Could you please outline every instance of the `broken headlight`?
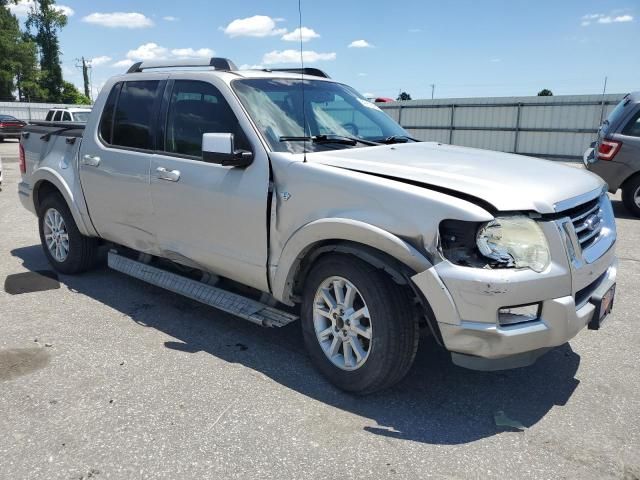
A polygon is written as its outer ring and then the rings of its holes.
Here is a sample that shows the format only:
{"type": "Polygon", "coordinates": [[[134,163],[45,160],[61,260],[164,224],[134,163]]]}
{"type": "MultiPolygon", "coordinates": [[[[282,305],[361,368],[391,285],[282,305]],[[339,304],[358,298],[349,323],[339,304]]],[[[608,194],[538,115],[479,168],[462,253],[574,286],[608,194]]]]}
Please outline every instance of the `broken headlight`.
{"type": "Polygon", "coordinates": [[[537,272],[542,272],[547,268],[550,262],[550,254],[546,237],[537,222],[525,216],[516,215],[512,216],[498,217],[480,227],[476,236],[476,244],[481,254],[485,257],[494,261],[503,266],[521,268],[529,268],[537,272]]]}

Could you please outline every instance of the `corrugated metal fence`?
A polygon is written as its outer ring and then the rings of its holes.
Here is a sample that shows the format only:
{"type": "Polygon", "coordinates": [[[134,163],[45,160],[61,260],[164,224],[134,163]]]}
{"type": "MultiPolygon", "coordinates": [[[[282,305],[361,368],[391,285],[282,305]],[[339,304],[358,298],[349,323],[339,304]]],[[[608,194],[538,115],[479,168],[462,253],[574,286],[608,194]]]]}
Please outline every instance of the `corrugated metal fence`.
{"type": "Polygon", "coordinates": [[[509,97],[419,100],[377,104],[417,139],[542,157],[564,159],[581,159],[584,151],[594,139],[600,123],[622,98],[624,94],[609,94],[605,95],[588,95],[537,97],[509,97]]]}
{"type": "Polygon", "coordinates": [[[53,108],[68,107],[74,107],[87,108],[87,105],[67,105],[48,103],[37,103],[15,102],[0,102],[0,114],[4,114],[13,116],[21,120],[26,121],[44,120],[48,111],[53,108]]]}

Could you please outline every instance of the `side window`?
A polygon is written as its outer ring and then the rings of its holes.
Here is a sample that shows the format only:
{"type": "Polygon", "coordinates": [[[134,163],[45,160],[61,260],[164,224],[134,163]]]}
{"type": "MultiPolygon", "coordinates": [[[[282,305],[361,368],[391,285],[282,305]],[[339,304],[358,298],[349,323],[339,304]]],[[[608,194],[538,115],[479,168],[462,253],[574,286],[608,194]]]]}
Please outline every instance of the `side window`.
{"type": "Polygon", "coordinates": [[[123,83],[116,83],[111,91],[103,109],[99,128],[100,136],[104,142],[111,144],[112,142],[113,123],[114,117],[115,107],[119,91],[123,83]]]}
{"type": "Polygon", "coordinates": [[[640,111],[638,111],[627,124],[622,131],[623,136],[624,135],[636,137],[640,137],[640,111]]]}
{"type": "Polygon", "coordinates": [[[233,133],[235,138],[235,148],[248,150],[249,146],[246,138],[240,127],[237,119],[227,102],[217,88],[206,82],[195,81],[177,80],[174,85],[170,101],[167,119],[166,135],[164,148],[166,152],[201,157],[202,153],[202,134],[207,133],[233,133]]]}
{"type": "Polygon", "coordinates": [[[65,111],[63,114],[63,116],[62,120],[65,121],[71,121],[71,116],[69,112],[65,111]]]}
{"type": "Polygon", "coordinates": [[[62,111],[58,110],[56,112],[55,110],[54,119],[52,120],[56,121],[60,121],[61,119],[62,111]]]}
{"type": "Polygon", "coordinates": [[[158,96],[160,81],[132,81],[123,83],[115,111],[115,115],[112,144],[119,146],[146,149],[153,149],[152,140],[154,118],[153,113],[154,104],[158,96]]]}
{"type": "Polygon", "coordinates": [[[51,109],[47,114],[45,120],[48,121],[52,121],[54,113],[53,109],[52,111],[51,109]]]}

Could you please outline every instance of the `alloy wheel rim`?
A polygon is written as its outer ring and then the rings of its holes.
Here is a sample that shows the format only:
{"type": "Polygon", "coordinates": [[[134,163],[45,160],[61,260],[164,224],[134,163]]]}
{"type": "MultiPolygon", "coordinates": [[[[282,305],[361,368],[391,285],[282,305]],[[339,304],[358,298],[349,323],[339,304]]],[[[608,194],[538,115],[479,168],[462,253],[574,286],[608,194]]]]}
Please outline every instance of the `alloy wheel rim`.
{"type": "Polygon", "coordinates": [[[635,203],[638,208],[640,208],[640,187],[638,187],[635,191],[633,197],[635,203]]]}
{"type": "Polygon", "coordinates": [[[372,324],[368,308],[361,294],[352,282],[342,277],[332,276],[323,281],[318,288],[315,295],[313,309],[313,317],[314,327],[317,339],[323,351],[332,364],[341,369],[349,371],[356,370],[362,367],[370,355],[372,344],[372,324]]]}
{"type": "Polygon", "coordinates": [[[69,252],[69,237],[63,217],[55,208],[50,208],[45,213],[43,229],[46,245],[49,251],[56,261],[62,263],[67,259],[69,252]]]}

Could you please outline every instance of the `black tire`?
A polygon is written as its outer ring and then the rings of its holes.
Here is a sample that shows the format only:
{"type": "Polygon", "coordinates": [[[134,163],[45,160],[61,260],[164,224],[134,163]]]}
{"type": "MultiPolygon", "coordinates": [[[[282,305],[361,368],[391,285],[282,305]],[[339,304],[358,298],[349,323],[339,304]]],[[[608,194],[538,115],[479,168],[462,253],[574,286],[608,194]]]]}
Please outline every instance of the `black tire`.
{"type": "Polygon", "coordinates": [[[328,255],[321,258],[312,268],[305,282],[303,296],[301,319],[305,344],[313,363],[328,380],[342,390],[360,394],[367,394],[387,388],[401,380],[413,364],[419,341],[419,327],[413,312],[412,302],[406,292],[382,271],[354,257],[347,255],[328,255]],[[317,290],[323,282],[333,276],[339,276],[351,282],[359,292],[368,309],[373,333],[369,346],[368,356],[362,365],[354,370],[344,370],[335,365],[325,354],[316,335],[313,317],[314,300],[317,290]]]}
{"type": "Polygon", "coordinates": [[[622,199],[626,209],[633,215],[640,218],[640,206],[636,202],[636,196],[640,194],[640,174],[636,174],[625,182],[622,188],[622,199]]]}
{"type": "Polygon", "coordinates": [[[98,239],[87,237],[81,234],[66,203],[60,194],[53,193],[46,196],[42,201],[38,210],[38,214],[39,232],[42,246],[47,259],[54,269],[63,274],[77,274],[88,270],[95,266],[98,256],[98,239]],[[69,246],[68,253],[64,261],[58,261],[52,254],[46,244],[44,230],[44,221],[46,213],[49,209],[53,209],[57,210],[63,219],[69,239],[69,246]]]}

